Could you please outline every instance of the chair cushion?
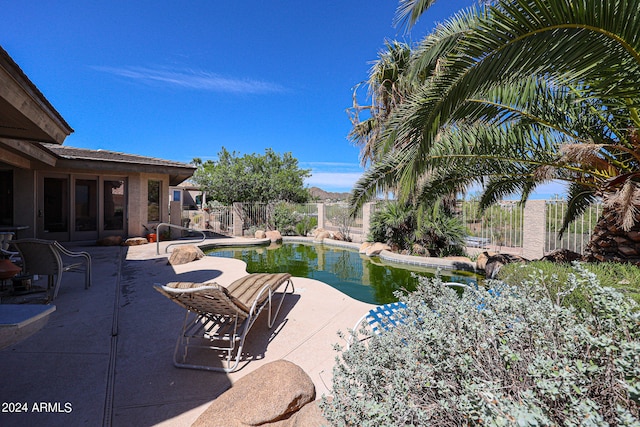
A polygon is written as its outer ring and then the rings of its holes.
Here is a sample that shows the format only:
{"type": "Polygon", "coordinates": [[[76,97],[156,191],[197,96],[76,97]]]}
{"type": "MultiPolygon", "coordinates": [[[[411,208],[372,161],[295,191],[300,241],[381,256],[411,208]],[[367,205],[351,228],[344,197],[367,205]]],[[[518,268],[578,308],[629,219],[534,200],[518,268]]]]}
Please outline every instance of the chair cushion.
{"type": "MultiPolygon", "coordinates": [[[[227,286],[227,290],[230,297],[238,306],[243,307],[248,311],[254,302],[260,291],[264,286],[268,284],[273,293],[284,283],[291,278],[291,274],[287,273],[253,273],[239,279],[227,286]]],[[[268,297],[268,293],[266,292],[261,295],[259,303],[262,303],[268,297]]]]}
{"type": "Polygon", "coordinates": [[[205,315],[214,313],[228,315],[238,315],[242,318],[248,317],[249,310],[241,304],[237,304],[232,296],[228,292],[226,288],[214,282],[210,283],[188,282],[171,282],[163,286],[154,286],[155,289],[185,308],[199,313],[205,315]]]}

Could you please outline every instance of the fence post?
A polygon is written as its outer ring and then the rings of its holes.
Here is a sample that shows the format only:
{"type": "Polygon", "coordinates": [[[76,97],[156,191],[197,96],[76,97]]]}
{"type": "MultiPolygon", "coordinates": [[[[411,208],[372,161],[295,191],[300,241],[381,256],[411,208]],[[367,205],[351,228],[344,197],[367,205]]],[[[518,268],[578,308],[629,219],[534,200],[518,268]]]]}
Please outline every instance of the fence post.
{"type": "Polygon", "coordinates": [[[523,212],[523,257],[530,260],[540,259],[544,254],[546,230],[546,200],[532,200],[526,202],[523,212]]]}
{"type": "Polygon", "coordinates": [[[317,206],[317,218],[318,222],[317,226],[319,229],[323,229],[325,225],[325,207],[324,203],[318,203],[317,206]]]}
{"type": "Polygon", "coordinates": [[[375,204],[375,202],[369,202],[364,204],[363,208],[362,231],[362,241],[366,241],[368,235],[369,235],[371,223],[371,218],[375,204]]]}
{"type": "Polygon", "coordinates": [[[233,236],[243,237],[243,227],[244,223],[243,212],[243,204],[239,202],[234,202],[232,211],[233,215],[233,236]]]}

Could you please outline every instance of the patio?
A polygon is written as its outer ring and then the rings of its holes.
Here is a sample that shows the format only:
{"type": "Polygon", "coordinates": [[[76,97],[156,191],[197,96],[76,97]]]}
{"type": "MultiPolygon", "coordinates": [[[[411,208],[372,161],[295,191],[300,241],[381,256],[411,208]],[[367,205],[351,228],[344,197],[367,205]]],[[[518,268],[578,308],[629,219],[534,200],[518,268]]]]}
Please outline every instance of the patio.
{"type": "Polygon", "coordinates": [[[155,291],[153,284],[174,281],[204,281],[214,279],[223,286],[246,274],[244,263],[237,260],[209,257],[187,264],[176,266],[167,265],[167,255],[156,255],[156,245],[147,245],[127,247],[73,246],[91,253],[93,265],[93,286],[85,291],[82,275],[66,273],[58,296],[55,301],[56,308],[44,328],[27,339],[0,351],[0,362],[4,368],[0,397],[2,402],[0,422],[3,426],[40,425],[189,426],[212,401],[241,377],[270,361],[286,359],[302,367],[314,381],[318,397],[328,393],[335,356],[332,345],[340,340],[335,333],[350,327],[371,306],[353,299],[318,281],[297,277],[293,279],[296,291],[285,302],[273,330],[266,329],[266,316],[261,316],[249,335],[246,350],[252,360],[240,363],[240,371],[229,374],[175,368],[172,363],[172,353],[185,311],[155,291]]]}

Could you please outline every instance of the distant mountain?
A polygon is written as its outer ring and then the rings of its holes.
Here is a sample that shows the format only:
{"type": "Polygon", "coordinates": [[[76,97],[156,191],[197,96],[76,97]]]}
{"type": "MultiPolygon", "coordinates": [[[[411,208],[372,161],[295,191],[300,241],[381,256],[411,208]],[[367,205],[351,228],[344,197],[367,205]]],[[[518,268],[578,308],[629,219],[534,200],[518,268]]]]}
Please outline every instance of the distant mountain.
{"type": "Polygon", "coordinates": [[[328,192],[317,187],[310,187],[309,191],[313,199],[321,201],[346,201],[351,193],[347,192],[338,193],[340,192],[328,192]]]}

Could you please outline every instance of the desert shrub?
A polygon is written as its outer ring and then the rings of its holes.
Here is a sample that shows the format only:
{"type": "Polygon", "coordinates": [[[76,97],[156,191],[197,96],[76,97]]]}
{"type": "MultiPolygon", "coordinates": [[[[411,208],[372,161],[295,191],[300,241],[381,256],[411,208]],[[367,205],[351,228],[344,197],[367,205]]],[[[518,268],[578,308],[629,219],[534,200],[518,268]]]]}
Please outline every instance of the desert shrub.
{"type": "Polygon", "coordinates": [[[633,309],[635,303],[611,288],[602,287],[593,274],[576,264],[576,272],[568,276],[567,290],[583,288],[593,309],[585,311],[559,305],[549,297],[545,287],[532,281],[527,287],[517,288],[489,282],[499,294],[482,290],[465,292],[461,297],[454,291],[441,285],[440,279],[424,279],[414,293],[401,298],[407,305],[407,320],[403,325],[363,342],[357,342],[339,356],[334,370],[333,399],[323,399],[323,414],[335,426],[378,426],[422,425],[431,426],[491,425],[505,426],[563,425],[567,426],[638,425],[640,404],[640,317],[633,309]]]}

